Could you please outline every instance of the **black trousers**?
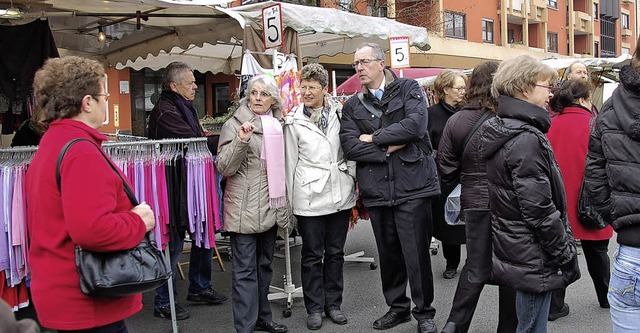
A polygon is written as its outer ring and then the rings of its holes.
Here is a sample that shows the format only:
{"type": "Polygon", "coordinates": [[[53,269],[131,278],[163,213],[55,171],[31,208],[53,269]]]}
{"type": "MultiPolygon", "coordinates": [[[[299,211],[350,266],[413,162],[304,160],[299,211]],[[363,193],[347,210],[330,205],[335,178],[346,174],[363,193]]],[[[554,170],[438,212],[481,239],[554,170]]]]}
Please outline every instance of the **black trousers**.
{"type": "Polygon", "coordinates": [[[372,226],[378,250],[380,261],[380,270],[383,293],[387,304],[392,312],[409,312],[412,299],[415,306],[412,311],[415,319],[434,318],[435,310],[431,305],[434,298],[434,289],[429,248],[432,232],[432,223],[430,197],[411,200],[391,207],[373,207],[369,208],[372,226]],[[408,281],[411,291],[411,299],[407,296],[406,289],[408,281]]]}
{"type": "MultiPolygon", "coordinates": [[[[484,283],[474,283],[469,280],[467,265],[464,265],[461,271],[453,301],[451,311],[447,322],[452,322],[456,324],[456,333],[464,333],[468,332],[470,325],[482,291],[485,285],[484,283]]],[[[518,323],[515,304],[516,290],[506,286],[499,286],[499,317],[497,333],[512,333],[516,331],[518,323]]]]}
{"type": "Polygon", "coordinates": [[[303,241],[301,252],[301,278],[303,289],[305,306],[308,314],[321,312],[327,310],[341,308],[343,288],[344,287],[343,278],[344,250],[349,224],[351,210],[345,210],[333,214],[309,217],[296,215],[299,233],[303,241]]]}
{"type": "Polygon", "coordinates": [[[272,275],[271,263],[272,263],[275,246],[277,227],[273,226],[270,230],[256,234],[246,234],[230,233],[230,240],[232,255],[232,292],[234,325],[237,333],[253,333],[256,322],[260,319],[268,322],[272,320],[272,315],[268,299],[269,287],[272,275]]]}
{"type": "Polygon", "coordinates": [[[443,255],[446,260],[446,269],[457,269],[459,265],[461,258],[461,245],[457,244],[452,244],[442,243],[442,249],[443,255]]]}
{"type": "MultiPolygon", "coordinates": [[[[589,274],[593,282],[595,289],[597,298],[600,305],[608,304],[607,295],[610,277],[610,259],[608,253],[609,239],[605,240],[581,240],[582,249],[586,261],[589,274]]],[[[552,297],[551,302],[550,313],[556,313],[560,312],[564,303],[566,289],[560,289],[552,292],[552,297]]]]}

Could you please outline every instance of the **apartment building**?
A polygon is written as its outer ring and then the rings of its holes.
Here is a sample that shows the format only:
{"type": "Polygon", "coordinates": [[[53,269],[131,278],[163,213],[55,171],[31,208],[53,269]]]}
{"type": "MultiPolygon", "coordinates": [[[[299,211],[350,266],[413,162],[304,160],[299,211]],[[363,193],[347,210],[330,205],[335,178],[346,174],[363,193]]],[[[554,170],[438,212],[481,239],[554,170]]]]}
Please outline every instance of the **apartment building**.
{"type": "MultiPolygon", "coordinates": [[[[310,0],[289,1],[309,5],[335,7],[367,15],[386,16],[408,24],[425,27],[429,30],[432,49],[427,52],[414,51],[412,55],[412,67],[451,67],[458,68],[471,67],[486,59],[501,60],[523,53],[528,53],[540,57],[613,57],[634,52],[638,33],[637,15],[638,7],[636,0],[310,0]]],[[[322,58],[320,62],[337,65],[349,61],[348,55],[329,58],[322,58]]]]}

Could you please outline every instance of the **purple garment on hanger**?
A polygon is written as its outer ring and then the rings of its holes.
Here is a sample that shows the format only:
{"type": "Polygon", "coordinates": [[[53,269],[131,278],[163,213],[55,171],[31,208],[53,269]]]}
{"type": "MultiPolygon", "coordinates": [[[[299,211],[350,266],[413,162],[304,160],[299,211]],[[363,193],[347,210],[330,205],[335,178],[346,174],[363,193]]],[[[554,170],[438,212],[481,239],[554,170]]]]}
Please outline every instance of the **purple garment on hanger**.
{"type": "MultiPolygon", "coordinates": [[[[0,216],[0,270],[7,271],[10,269],[9,246],[9,242],[8,225],[6,225],[10,222],[6,220],[6,216],[4,211],[0,216]]],[[[5,199],[4,198],[8,195],[7,190],[10,185],[7,182],[8,178],[5,178],[5,174],[10,167],[0,167],[0,202],[6,207],[5,199]]],[[[4,283],[1,280],[0,283],[4,283]]]]}

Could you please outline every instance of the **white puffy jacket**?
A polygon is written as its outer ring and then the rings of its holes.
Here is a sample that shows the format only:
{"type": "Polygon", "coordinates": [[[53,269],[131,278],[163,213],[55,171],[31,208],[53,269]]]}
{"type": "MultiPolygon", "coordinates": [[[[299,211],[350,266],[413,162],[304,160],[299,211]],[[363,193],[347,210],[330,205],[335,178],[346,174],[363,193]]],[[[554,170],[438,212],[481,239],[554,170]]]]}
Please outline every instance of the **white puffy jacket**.
{"type": "Polygon", "coordinates": [[[348,162],[344,157],[339,138],[341,104],[331,101],[328,94],[325,98],[325,105],[331,105],[326,136],[304,113],[302,104],[285,117],[284,133],[286,161],[287,193],[295,215],[306,216],[321,216],[352,208],[356,204],[355,183],[355,162],[348,162]]]}

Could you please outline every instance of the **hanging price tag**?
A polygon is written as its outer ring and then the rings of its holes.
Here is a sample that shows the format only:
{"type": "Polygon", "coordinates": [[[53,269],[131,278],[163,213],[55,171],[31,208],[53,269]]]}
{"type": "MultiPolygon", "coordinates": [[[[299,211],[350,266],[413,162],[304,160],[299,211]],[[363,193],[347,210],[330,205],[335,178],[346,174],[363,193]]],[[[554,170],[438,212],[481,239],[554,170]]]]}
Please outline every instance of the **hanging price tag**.
{"type": "Polygon", "coordinates": [[[281,4],[274,4],[276,5],[269,6],[262,9],[263,27],[263,37],[265,49],[273,48],[281,46],[283,43],[283,34],[282,17],[281,4]]]}
{"type": "Polygon", "coordinates": [[[390,47],[389,48],[391,64],[391,68],[406,68],[411,67],[410,62],[410,45],[408,36],[400,36],[396,37],[389,37],[389,43],[390,47]]]}

